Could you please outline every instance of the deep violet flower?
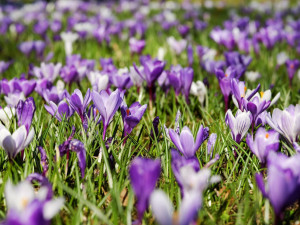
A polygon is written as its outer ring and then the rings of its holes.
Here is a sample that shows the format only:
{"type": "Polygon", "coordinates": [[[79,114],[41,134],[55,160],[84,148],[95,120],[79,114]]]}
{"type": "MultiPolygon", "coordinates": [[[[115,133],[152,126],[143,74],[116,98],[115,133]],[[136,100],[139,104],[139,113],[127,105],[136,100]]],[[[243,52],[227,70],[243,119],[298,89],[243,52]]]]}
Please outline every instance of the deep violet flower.
{"type": "Polygon", "coordinates": [[[79,89],[75,89],[73,93],[67,100],[72,108],[77,112],[80,117],[82,122],[84,122],[85,118],[85,111],[87,107],[91,100],[91,96],[90,89],[88,89],[84,98],[83,97],[81,92],[79,89]]]}
{"type": "Polygon", "coordinates": [[[0,125],[0,145],[5,151],[10,159],[11,159],[15,158],[18,153],[22,150],[26,148],[31,142],[33,138],[35,133],[33,129],[31,129],[28,133],[25,126],[23,125],[20,127],[12,134],[1,124],[0,125]]]}
{"type": "Polygon", "coordinates": [[[251,125],[252,120],[251,117],[251,113],[249,112],[238,110],[235,116],[233,116],[232,111],[229,109],[226,113],[225,117],[225,121],[229,128],[230,128],[232,137],[235,142],[240,143],[247,132],[251,125]]]}
{"type": "Polygon", "coordinates": [[[48,113],[55,117],[57,120],[62,121],[62,120],[64,117],[68,120],[73,114],[74,112],[73,108],[68,105],[65,101],[60,101],[58,105],[57,106],[54,102],[50,101],[49,103],[49,107],[48,105],[44,105],[44,106],[48,113]]]}
{"type": "Polygon", "coordinates": [[[129,71],[128,68],[124,67],[126,68],[122,68],[117,71],[115,72],[117,73],[112,73],[110,77],[111,81],[115,87],[116,86],[118,89],[122,90],[129,89],[132,85],[131,79],[129,75],[129,71]]]}
{"type": "Polygon", "coordinates": [[[187,48],[187,52],[188,64],[191,68],[192,66],[194,61],[193,56],[194,52],[193,54],[193,47],[190,43],[187,48]]]}
{"type": "Polygon", "coordinates": [[[300,199],[300,194],[299,190],[300,186],[299,178],[300,174],[300,167],[299,163],[300,157],[300,153],[290,157],[288,157],[284,154],[271,152],[270,153],[267,160],[267,183],[265,186],[263,176],[260,174],[256,174],[256,179],[257,185],[260,190],[265,198],[268,198],[275,212],[276,220],[283,219],[282,214],[285,208],[300,199]]]}
{"type": "Polygon", "coordinates": [[[279,133],[273,130],[266,131],[264,128],[260,127],[256,132],[254,140],[253,141],[253,137],[249,134],[247,135],[246,140],[247,144],[252,152],[257,156],[260,162],[264,164],[270,151],[277,151],[279,147],[279,133]]]}
{"type": "Polygon", "coordinates": [[[225,111],[227,111],[229,102],[229,96],[231,93],[232,92],[231,87],[231,81],[233,78],[237,78],[237,74],[236,69],[234,66],[231,66],[227,68],[225,72],[224,71],[220,69],[216,69],[215,72],[216,75],[218,79],[220,88],[222,93],[224,97],[225,107],[225,111]]]}
{"type": "Polygon", "coordinates": [[[140,61],[143,67],[143,69],[141,70],[137,67],[135,63],[133,65],[138,74],[145,80],[146,80],[148,87],[153,87],[154,83],[161,74],[163,72],[165,65],[165,63],[166,62],[155,59],[153,60],[148,58],[140,61]]]}
{"type": "Polygon", "coordinates": [[[20,100],[16,108],[16,112],[18,120],[18,125],[19,127],[23,125],[25,125],[27,132],[29,132],[32,121],[36,108],[34,99],[31,97],[30,97],[25,100],[26,101],[20,100]]]}
{"type": "Polygon", "coordinates": [[[160,160],[155,160],[138,157],[133,160],[130,166],[129,171],[130,179],[133,190],[137,198],[137,202],[138,220],[141,221],[143,217],[144,211],[148,208],[150,195],[155,188],[156,183],[160,175],[161,166],[160,164],[160,160]]]}
{"type": "Polygon", "coordinates": [[[275,130],[278,132],[288,140],[291,144],[298,141],[299,140],[298,136],[300,135],[300,106],[298,103],[296,106],[292,105],[285,109],[283,111],[277,108],[273,111],[272,117],[268,114],[266,118],[267,119],[267,123],[275,130]]]}
{"type": "Polygon", "coordinates": [[[193,135],[189,128],[186,126],[182,128],[180,135],[176,133],[173,129],[169,129],[169,136],[173,143],[177,148],[186,158],[190,158],[194,157],[196,152],[200,147],[201,145],[208,137],[209,128],[205,126],[205,128],[201,125],[198,130],[197,135],[195,141],[193,135]]]}
{"type": "Polygon", "coordinates": [[[124,137],[125,137],[131,133],[134,127],[136,127],[138,123],[139,123],[147,108],[147,104],[141,106],[139,102],[135,102],[128,108],[126,104],[121,105],[121,111],[124,127],[124,137]]]}
{"type": "Polygon", "coordinates": [[[103,125],[103,141],[105,138],[105,136],[107,128],[109,124],[112,120],[114,115],[119,108],[123,100],[123,96],[121,92],[117,89],[109,95],[105,90],[103,90],[99,93],[95,91],[93,91],[91,95],[95,106],[99,111],[102,117],[103,125]]]}
{"type": "Polygon", "coordinates": [[[80,141],[76,139],[73,139],[75,132],[75,128],[73,125],[72,130],[72,132],[68,139],[59,146],[60,157],[61,156],[63,156],[70,151],[72,151],[76,153],[78,158],[78,165],[81,171],[81,175],[83,179],[84,178],[86,165],[86,150],[84,144],[80,141]]]}
{"type": "Polygon", "coordinates": [[[51,225],[51,219],[57,214],[64,203],[64,198],[59,198],[53,199],[53,196],[48,194],[52,192],[52,187],[48,180],[48,185],[45,185],[46,181],[42,181],[41,187],[37,193],[35,189],[30,183],[30,181],[26,180],[21,182],[15,186],[9,181],[5,184],[5,195],[8,211],[6,219],[1,223],[4,225],[13,225],[11,224],[26,225],[30,224],[33,225],[40,225],[38,224],[51,225]]]}

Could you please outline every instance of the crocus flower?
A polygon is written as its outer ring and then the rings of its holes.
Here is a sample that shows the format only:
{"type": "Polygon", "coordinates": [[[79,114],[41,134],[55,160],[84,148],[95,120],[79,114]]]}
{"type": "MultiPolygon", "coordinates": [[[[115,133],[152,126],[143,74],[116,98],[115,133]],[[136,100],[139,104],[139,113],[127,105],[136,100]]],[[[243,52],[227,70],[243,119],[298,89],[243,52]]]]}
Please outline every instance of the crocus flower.
{"type": "Polygon", "coordinates": [[[296,73],[300,66],[300,61],[297,59],[293,59],[295,60],[287,60],[285,64],[286,64],[286,66],[287,70],[290,83],[290,87],[291,86],[293,77],[294,77],[295,73],[296,73]]]}
{"type": "Polygon", "coordinates": [[[249,81],[254,82],[260,78],[261,76],[259,72],[255,71],[246,71],[245,74],[246,77],[249,81]]]}
{"type": "MultiPolygon", "coordinates": [[[[252,117],[252,121],[253,125],[253,127],[255,123],[257,118],[260,114],[266,110],[271,106],[276,103],[280,96],[280,93],[279,93],[274,97],[272,101],[271,100],[271,92],[270,90],[264,91],[266,92],[261,91],[260,94],[256,93],[253,97],[250,96],[252,96],[254,92],[253,91],[249,90],[248,91],[246,94],[248,97],[242,99],[243,109],[244,107],[247,111],[251,112],[252,117]],[[252,92],[252,94],[248,94],[251,93],[252,92]]],[[[259,87],[258,85],[257,89],[259,87]]]]}
{"type": "Polygon", "coordinates": [[[268,198],[275,212],[277,222],[282,218],[282,214],[285,208],[300,199],[300,194],[299,190],[300,186],[299,178],[300,174],[299,159],[300,161],[300,153],[290,157],[288,157],[284,154],[271,152],[270,153],[267,160],[267,185],[264,184],[263,176],[260,174],[256,174],[256,179],[257,185],[260,190],[265,198],[268,198]]]}
{"type": "Polygon", "coordinates": [[[0,123],[0,145],[5,151],[10,159],[13,159],[20,151],[24,149],[29,145],[33,138],[35,133],[33,129],[31,129],[28,133],[25,126],[23,125],[20,127],[12,134],[2,125],[0,123]]]}
{"type": "Polygon", "coordinates": [[[28,80],[23,78],[19,79],[17,78],[15,78],[9,81],[5,79],[3,79],[1,83],[2,91],[5,95],[8,95],[10,93],[23,92],[26,97],[28,97],[34,90],[36,86],[36,81],[34,80],[28,80]]]}
{"type": "Polygon", "coordinates": [[[54,81],[57,77],[59,74],[60,70],[62,66],[62,64],[60,63],[55,64],[51,63],[47,64],[43,62],[42,62],[40,66],[41,67],[34,67],[33,72],[35,76],[39,79],[46,79],[49,81],[54,82],[54,81]]]}
{"type": "Polygon", "coordinates": [[[0,61],[0,74],[1,74],[7,70],[11,64],[11,62],[0,61]]]}
{"type": "Polygon", "coordinates": [[[23,125],[25,125],[27,132],[29,132],[32,121],[36,108],[34,99],[31,97],[30,97],[25,100],[26,101],[20,100],[16,108],[16,112],[18,120],[18,125],[19,127],[23,125]]]}
{"type": "MultiPolygon", "coordinates": [[[[133,66],[130,66],[129,71],[129,75],[131,79],[132,83],[138,87],[141,87],[143,82],[143,78],[139,75],[133,66]]],[[[144,68],[139,67],[138,70],[142,70],[144,68]]]]}
{"type": "Polygon", "coordinates": [[[165,66],[165,62],[161,61],[154,59],[156,60],[148,59],[144,59],[146,60],[142,60],[141,65],[142,63],[143,68],[141,71],[134,63],[133,65],[137,73],[147,82],[148,86],[149,87],[153,87],[154,83],[161,74],[163,71],[165,66]]]}
{"type": "Polygon", "coordinates": [[[247,132],[251,125],[252,120],[251,118],[251,114],[248,110],[248,112],[244,111],[242,112],[239,108],[235,116],[233,116],[232,111],[229,109],[226,113],[225,117],[225,121],[231,130],[232,139],[238,143],[240,143],[247,132]]]}
{"type": "Polygon", "coordinates": [[[247,144],[252,152],[256,155],[261,163],[264,164],[270,151],[277,151],[279,147],[279,133],[273,130],[266,131],[264,128],[260,127],[256,132],[254,140],[253,141],[253,137],[249,134],[247,135],[246,140],[247,144]]]}
{"type": "Polygon", "coordinates": [[[135,126],[139,123],[147,108],[147,104],[146,104],[142,106],[139,102],[135,102],[128,108],[126,104],[121,105],[121,111],[124,127],[124,135],[125,137],[130,134],[135,126]]]}
{"type": "Polygon", "coordinates": [[[178,40],[178,41],[172,36],[167,39],[167,42],[172,50],[178,55],[180,55],[182,51],[186,48],[187,44],[187,41],[184,39],[178,40]]]}
{"type": "Polygon", "coordinates": [[[216,133],[212,133],[209,137],[207,144],[207,152],[210,156],[210,160],[212,158],[214,147],[217,139],[217,135],[216,133]]]}
{"type": "Polygon", "coordinates": [[[201,80],[197,80],[199,81],[193,82],[192,83],[190,92],[191,94],[196,96],[201,104],[202,105],[203,105],[205,98],[205,97],[207,94],[207,90],[204,84],[201,80]]]}
{"type": "Polygon", "coordinates": [[[189,32],[190,30],[190,28],[186,25],[179,25],[177,28],[178,31],[183,38],[185,38],[189,32]]]}
{"type": "Polygon", "coordinates": [[[102,91],[107,89],[109,83],[109,79],[108,75],[102,73],[97,71],[90,71],[87,76],[94,90],[98,92],[102,91]]]}
{"type": "Polygon", "coordinates": [[[5,108],[0,108],[0,121],[2,121],[4,125],[8,128],[9,128],[11,121],[10,122],[11,118],[15,115],[15,109],[14,107],[10,107],[6,106],[5,108]]]}
{"type": "Polygon", "coordinates": [[[141,54],[141,53],[143,50],[146,44],[145,40],[138,40],[132,37],[132,38],[129,39],[129,45],[131,53],[134,53],[141,54]]]}
{"type": "Polygon", "coordinates": [[[277,67],[281,66],[281,65],[285,64],[288,59],[288,54],[287,56],[286,52],[282,52],[278,53],[276,57],[277,61],[277,67]]]}
{"type": "Polygon", "coordinates": [[[109,95],[105,90],[103,90],[99,93],[95,91],[92,92],[92,99],[96,108],[98,109],[102,117],[103,125],[103,140],[104,140],[107,128],[109,124],[112,120],[114,115],[119,108],[123,100],[123,98],[121,92],[117,89],[109,95]]]}
{"type": "Polygon", "coordinates": [[[159,190],[155,190],[151,195],[150,200],[150,204],[154,215],[159,224],[164,225],[173,225],[171,224],[188,225],[192,223],[197,217],[198,212],[202,206],[203,193],[207,187],[211,184],[216,183],[220,181],[220,176],[211,176],[211,173],[209,169],[205,168],[196,173],[192,166],[186,166],[181,169],[181,175],[184,179],[185,183],[184,183],[186,191],[181,203],[179,210],[178,216],[173,216],[173,210],[172,204],[164,192],[159,190]]]}
{"type": "Polygon", "coordinates": [[[65,51],[67,56],[72,54],[73,48],[72,46],[73,44],[79,37],[77,33],[67,32],[62,32],[60,35],[62,39],[64,42],[65,47],[65,51]]]}
{"type": "Polygon", "coordinates": [[[4,99],[9,107],[13,107],[17,106],[18,102],[21,100],[25,101],[25,96],[23,92],[17,92],[15,93],[10,93],[6,96],[4,96],[4,99]]]}
{"type": "Polygon", "coordinates": [[[90,89],[88,89],[84,98],[83,97],[81,92],[79,89],[75,89],[73,93],[67,100],[72,108],[77,112],[80,117],[82,122],[84,122],[85,118],[85,111],[87,107],[91,100],[91,98],[90,89]]]}
{"type": "Polygon", "coordinates": [[[49,107],[48,105],[44,105],[44,106],[48,113],[55,117],[57,120],[62,121],[62,120],[64,116],[67,120],[68,119],[72,116],[74,111],[72,107],[71,107],[64,101],[59,102],[59,103],[57,106],[54,102],[50,101],[49,103],[49,107]]]}
{"type": "Polygon", "coordinates": [[[229,96],[231,93],[232,92],[231,87],[231,81],[233,78],[237,78],[237,74],[236,69],[234,66],[231,66],[227,68],[225,72],[224,71],[220,69],[216,69],[215,72],[216,75],[218,79],[220,88],[222,93],[224,97],[225,107],[225,111],[227,111],[229,102],[229,96]]]}
{"type": "Polygon", "coordinates": [[[112,73],[111,76],[111,80],[114,86],[121,90],[128,89],[132,86],[132,83],[129,74],[128,68],[125,67],[118,70],[117,73],[112,73]]]}
{"type": "Polygon", "coordinates": [[[299,140],[298,137],[300,133],[300,106],[298,103],[296,106],[292,105],[285,109],[283,111],[277,108],[273,111],[272,117],[268,114],[266,118],[267,119],[267,123],[275,130],[287,139],[291,144],[299,140]]]}
{"type": "Polygon", "coordinates": [[[44,192],[47,191],[47,188],[43,186],[37,193],[34,188],[29,181],[24,181],[15,186],[9,181],[5,184],[5,194],[6,202],[8,209],[7,217],[2,224],[5,225],[9,225],[13,224],[24,225],[28,224],[37,225],[41,224],[50,225],[51,219],[57,214],[64,203],[64,198],[48,199],[44,192]]]}
{"type": "Polygon", "coordinates": [[[173,143],[177,148],[186,158],[190,158],[194,157],[196,152],[200,147],[201,145],[208,137],[209,128],[208,127],[204,128],[201,124],[197,133],[196,140],[194,140],[193,134],[187,126],[183,127],[179,136],[173,129],[169,129],[169,136],[173,143]]]}
{"type": "Polygon", "coordinates": [[[149,204],[149,199],[152,192],[155,188],[156,183],[160,175],[161,166],[160,164],[160,160],[155,160],[138,157],[133,160],[130,166],[129,171],[130,179],[133,190],[137,198],[137,202],[138,220],[141,221],[143,217],[143,215],[149,204]]]}
{"type": "Polygon", "coordinates": [[[192,67],[194,59],[193,58],[193,48],[191,44],[189,44],[187,48],[188,65],[191,67],[192,67]]]}
{"type": "Polygon", "coordinates": [[[80,141],[76,139],[73,139],[75,129],[73,128],[72,134],[70,136],[64,143],[59,146],[60,156],[63,156],[70,151],[72,151],[76,153],[78,158],[78,165],[81,171],[81,175],[83,179],[84,178],[86,165],[86,150],[84,144],[80,141]]]}

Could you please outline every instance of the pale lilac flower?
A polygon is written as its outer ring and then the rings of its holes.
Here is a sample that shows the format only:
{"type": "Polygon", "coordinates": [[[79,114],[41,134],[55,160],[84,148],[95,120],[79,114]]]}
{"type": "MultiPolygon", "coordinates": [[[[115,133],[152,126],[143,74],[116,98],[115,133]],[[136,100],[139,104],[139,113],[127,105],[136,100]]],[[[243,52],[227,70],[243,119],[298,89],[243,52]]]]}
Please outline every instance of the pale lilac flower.
{"type": "Polygon", "coordinates": [[[6,106],[5,108],[1,108],[0,111],[0,121],[3,122],[4,126],[5,125],[8,129],[11,123],[11,119],[15,114],[15,109],[14,107],[10,107],[6,106]]]}

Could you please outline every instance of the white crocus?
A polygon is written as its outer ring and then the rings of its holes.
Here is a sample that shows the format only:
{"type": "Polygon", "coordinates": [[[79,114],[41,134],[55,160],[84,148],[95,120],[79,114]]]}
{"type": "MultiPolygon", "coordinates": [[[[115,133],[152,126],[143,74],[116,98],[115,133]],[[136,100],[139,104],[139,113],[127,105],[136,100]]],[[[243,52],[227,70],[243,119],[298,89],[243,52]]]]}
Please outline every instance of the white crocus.
{"type": "MultiPolygon", "coordinates": [[[[129,75],[133,84],[139,87],[141,87],[143,82],[144,81],[142,77],[138,74],[133,66],[130,66],[129,70],[129,72],[130,70],[129,75]]],[[[138,68],[139,71],[143,71],[143,67],[141,66],[139,67],[138,68]]]]}
{"type": "Polygon", "coordinates": [[[29,145],[33,138],[35,133],[33,129],[31,129],[28,134],[27,131],[24,125],[20,127],[12,134],[2,125],[0,123],[0,145],[5,151],[7,153],[9,158],[14,158],[20,151],[24,149],[29,145]]]}
{"type": "Polygon", "coordinates": [[[157,59],[163,61],[166,53],[166,49],[162,47],[161,46],[158,50],[157,57],[157,59]]]}
{"type": "Polygon", "coordinates": [[[245,74],[247,79],[252,82],[254,82],[260,78],[261,76],[259,72],[255,71],[247,71],[245,74]]]}
{"type": "Polygon", "coordinates": [[[4,99],[6,102],[8,106],[13,107],[17,106],[17,105],[20,99],[21,100],[25,101],[25,96],[23,92],[17,92],[13,93],[9,93],[6,97],[5,95],[4,99]]]}
{"type": "Polygon", "coordinates": [[[10,126],[10,122],[11,118],[15,115],[15,108],[13,107],[8,107],[6,106],[5,108],[1,108],[0,111],[0,119],[4,124],[7,128],[8,127],[10,126]]]}
{"type": "Polygon", "coordinates": [[[205,98],[207,94],[207,90],[203,82],[199,80],[200,81],[192,82],[192,83],[190,91],[191,94],[198,97],[199,102],[203,105],[205,98]]]}
{"type": "Polygon", "coordinates": [[[109,80],[109,79],[108,75],[104,74],[99,73],[101,72],[96,71],[92,71],[88,73],[88,78],[90,82],[93,87],[93,90],[95,90],[99,92],[102,90],[106,90],[108,86],[109,80]]]}
{"type": "Polygon", "coordinates": [[[61,36],[62,40],[64,41],[65,47],[65,51],[67,56],[71,55],[73,50],[72,46],[73,44],[79,37],[77,33],[69,32],[62,32],[60,36],[61,36]]]}

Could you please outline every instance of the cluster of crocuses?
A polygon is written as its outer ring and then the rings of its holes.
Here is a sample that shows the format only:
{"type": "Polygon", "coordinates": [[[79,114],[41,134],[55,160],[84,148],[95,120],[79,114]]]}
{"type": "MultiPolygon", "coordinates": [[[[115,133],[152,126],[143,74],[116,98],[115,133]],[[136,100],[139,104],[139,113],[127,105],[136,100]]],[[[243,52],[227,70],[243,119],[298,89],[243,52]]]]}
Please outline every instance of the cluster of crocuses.
{"type": "MultiPolygon", "coordinates": [[[[220,176],[212,175],[209,167],[215,163],[219,157],[216,153],[215,158],[211,159],[204,167],[200,169],[200,164],[196,154],[202,144],[209,137],[209,127],[200,126],[195,139],[190,129],[185,125],[180,131],[180,112],[178,112],[176,117],[175,130],[165,127],[165,131],[164,135],[169,138],[176,148],[170,148],[172,169],[177,182],[180,188],[182,200],[179,209],[178,215],[175,217],[173,205],[164,191],[155,188],[157,180],[159,179],[161,167],[159,158],[155,160],[139,157],[134,159],[131,164],[129,170],[130,178],[133,190],[137,198],[136,204],[138,215],[138,222],[142,221],[144,213],[150,205],[153,213],[158,223],[163,225],[168,224],[174,224],[187,225],[196,221],[198,213],[202,206],[203,193],[209,185],[220,181],[220,176]]],[[[207,146],[208,155],[213,155],[213,149],[218,135],[213,133],[210,137],[207,146]]]]}
{"type": "MultiPolygon", "coordinates": [[[[63,203],[62,199],[53,200],[52,188],[46,177],[49,169],[47,154],[47,146],[38,146],[34,140],[35,133],[41,133],[35,125],[35,100],[29,96],[36,92],[45,100],[44,108],[53,118],[53,123],[73,121],[78,117],[88,137],[91,126],[96,124],[102,128],[100,137],[106,144],[111,141],[106,132],[119,108],[123,123],[122,139],[124,145],[133,130],[140,122],[147,108],[147,104],[142,105],[140,100],[127,106],[125,99],[127,91],[133,86],[142,97],[144,82],[149,95],[150,112],[157,93],[157,84],[167,94],[172,88],[176,96],[181,93],[189,103],[189,94],[196,95],[202,106],[207,96],[208,80],[194,82],[194,51],[196,52],[202,69],[210,74],[215,74],[224,98],[226,114],[225,120],[230,129],[233,140],[238,143],[232,147],[235,154],[240,154],[238,145],[245,139],[250,149],[260,162],[262,167],[267,167],[267,184],[265,189],[263,174],[256,174],[257,183],[264,196],[270,201],[279,220],[285,207],[299,199],[298,153],[290,157],[275,152],[279,150],[280,142],[293,151],[300,152],[299,142],[300,124],[300,105],[291,105],[282,111],[274,108],[272,115],[268,112],[280,97],[279,93],[272,99],[270,90],[261,91],[260,84],[253,90],[247,89],[245,82],[240,80],[245,74],[249,81],[256,81],[261,75],[254,71],[247,71],[252,59],[249,55],[253,51],[259,56],[262,48],[271,49],[279,43],[286,43],[300,52],[299,30],[300,20],[285,17],[299,14],[300,6],[293,9],[285,8],[278,10],[275,17],[265,22],[238,16],[233,11],[229,20],[225,21],[223,27],[216,27],[210,31],[210,38],[220,46],[224,46],[229,51],[222,53],[206,46],[194,45],[192,34],[206,29],[211,14],[199,12],[200,5],[187,2],[180,4],[169,2],[162,4],[158,2],[121,1],[115,8],[113,4],[101,4],[79,1],[60,1],[53,3],[39,2],[19,8],[14,6],[0,7],[0,33],[15,39],[18,49],[26,58],[39,61],[39,65],[30,64],[28,70],[18,78],[0,80],[0,91],[7,105],[0,109],[0,145],[8,155],[9,164],[19,156],[24,159],[29,152],[24,151],[29,145],[32,150],[39,149],[43,175],[33,174],[28,177],[29,181],[36,180],[41,183],[40,191],[36,194],[28,181],[24,181],[15,187],[7,182],[5,194],[7,201],[8,214],[4,224],[49,224],[51,219],[58,211],[63,203]],[[78,53],[77,42],[83,43],[95,39],[101,47],[115,49],[113,53],[120,54],[119,47],[115,42],[121,40],[127,43],[132,58],[135,63],[119,68],[111,58],[100,58],[100,69],[95,69],[98,63],[95,59],[85,59],[78,53]],[[167,68],[167,48],[161,46],[155,55],[143,55],[152,40],[147,39],[146,35],[152,27],[159,28],[168,35],[166,42],[175,58],[180,64],[175,63],[167,68]],[[54,42],[63,44],[66,57],[64,62],[50,62],[55,55],[52,51],[54,42]],[[120,21],[116,15],[122,12],[128,12],[133,17],[120,21]],[[87,78],[91,86],[83,96],[82,81],[87,78]],[[33,33],[38,40],[19,40],[29,32],[33,33]],[[235,116],[230,109],[230,95],[237,110],[235,116]],[[184,10],[183,18],[177,17],[177,10],[184,10]],[[173,37],[168,34],[175,28],[175,33],[173,37]],[[74,85],[79,87],[72,92],[74,85]],[[246,134],[251,127],[251,134],[246,134]]],[[[167,194],[160,190],[155,190],[156,183],[160,176],[160,160],[147,159],[139,157],[134,159],[129,169],[130,178],[137,200],[138,222],[142,221],[143,216],[149,205],[157,221],[161,224],[189,224],[196,221],[198,212],[202,205],[203,193],[208,185],[220,181],[220,176],[211,176],[210,166],[218,160],[218,155],[213,152],[218,135],[212,133],[209,137],[209,129],[200,125],[195,138],[187,126],[181,127],[179,112],[174,130],[165,127],[164,136],[174,144],[175,148],[170,147],[172,170],[181,191],[181,204],[176,215],[167,194]],[[210,161],[201,169],[196,153],[207,138],[207,151],[210,161]]],[[[59,143],[58,150],[60,157],[75,152],[78,158],[78,164],[83,180],[85,175],[87,151],[84,141],[76,139],[75,125],[64,142],[59,143]]],[[[291,87],[293,78],[300,66],[300,60],[288,56],[286,52],[280,52],[277,56],[277,69],[285,65],[291,87]]],[[[8,75],[11,67],[15,66],[12,60],[0,62],[0,74],[8,75]]],[[[244,11],[261,10],[265,13],[272,9],[263,5],[251,5],[244,11]]],[[[159,118],[155,117],[150,137],[159,136],[160,132],[158,126],[159,118]]],[[[212,1],[206,1],[205,6],[210,7],[212,1]]]]}

